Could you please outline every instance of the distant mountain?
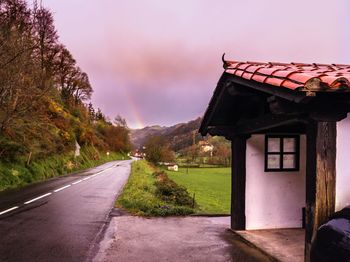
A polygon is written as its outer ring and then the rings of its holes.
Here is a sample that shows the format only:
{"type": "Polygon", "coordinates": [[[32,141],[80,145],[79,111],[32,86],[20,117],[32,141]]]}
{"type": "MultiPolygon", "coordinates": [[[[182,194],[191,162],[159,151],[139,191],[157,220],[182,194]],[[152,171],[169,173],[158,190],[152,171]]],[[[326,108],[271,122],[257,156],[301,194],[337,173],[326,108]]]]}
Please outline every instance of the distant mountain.
{"type": "Polygon", "coordinates": [[[140,148],[144,144],[148,137],[158,135],[165,137],[169,142],[170,148],[175,151],[178,151],[192,145],[194,142],[198,144],[198,141],[203,140],[202,136],[198,132],[199,127],[202,120],[200,117],[196,119],[185,123],[178,124],[168,127],[162,127],[157,125],[155,126],[151,126],[140,129],[131,130],[131,141],[136,148],[140,148]]]}
{"type": "Polygon", "coordinates": [[[142,146],[149,136],[159,135],[163,134],[168,127],[156,125],[153,126],[148,126],[144,128],[140,129],[132,129],[130,133],[130,137],[131,141],[135,148],[138,148],[142,146]]]}

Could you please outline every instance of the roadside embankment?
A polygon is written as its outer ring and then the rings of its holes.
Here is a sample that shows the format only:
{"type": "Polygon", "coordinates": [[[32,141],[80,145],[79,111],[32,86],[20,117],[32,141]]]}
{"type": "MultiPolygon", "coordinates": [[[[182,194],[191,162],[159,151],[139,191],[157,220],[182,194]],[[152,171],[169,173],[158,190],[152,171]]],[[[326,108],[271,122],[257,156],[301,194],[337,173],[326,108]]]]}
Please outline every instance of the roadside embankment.
{"type": "Polygon", "coordinates": [[[124,154],[111,152],[108,154],[99,152],[98,150],[92,147],[86,147],[81,150],[80,156],[76,157],[72,154],[50,156],[44,159],[34,161],[29,164],[22,162],[0,162],[0,191],[12,188],[16,188],[55,177],[96,166],[111,161],[116,160],[127,159],[128,157],[124,154]]]}

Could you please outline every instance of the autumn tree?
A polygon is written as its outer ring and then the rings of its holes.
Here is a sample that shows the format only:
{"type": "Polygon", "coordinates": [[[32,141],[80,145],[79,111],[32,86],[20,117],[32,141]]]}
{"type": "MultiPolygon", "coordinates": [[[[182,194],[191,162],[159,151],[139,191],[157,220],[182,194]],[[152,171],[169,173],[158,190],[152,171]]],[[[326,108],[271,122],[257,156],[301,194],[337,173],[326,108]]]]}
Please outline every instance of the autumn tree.
{"type": "Polygon", "coordinates": [[[170,162],[174,161],[175,157],[174,153],[169,148],[164,137],[160,136],[150,136],[146,141],[144,145],[145,146],[146,160],[150,161],[152,163],[156,164],[160,162],[170,162]]]}
{"type": "Polygon", "coordinates": [[[55,59],[59,52],[58,41],[58,36],[54,24],[54,20],[52,14],[49,10],[38,6],[35,0],[34,4],[33,15],[33,38],[35,43],[34,56],[38,63],[40,70],[38,70],[39,76],[38,82],[40,89],[45,90],[52,88],[52,82],[54,74],[55,64],[55,59]]]}
{"type": "Polygon", "coordinates": [[[210,144],[212,144],[214,148],[213,152],[212,157],[210,160],[211,163],[216,164],[227,166],[231,165],[230,164],[231,158],[231,146],[229,141],[222,137],[214,137],[209,140],[210,144]]]}
{"type": "Polygon", "coordinates": [[[79,67],[70,51],[59,41],[52,14],[49,10],[38,5],[35,0],[31,8],[22,0],[0,0],[0,161],[4,159],[13,159],[24,154],[45,157],[51,154],[67,152],[73,148],[76,140],[83,145],[97,147],[102,150],[125,151],[130,150],[129,131],[124,118],[118,116],[113,125],[99,108],[96,112],[91,103],[87,105],[91,97],[93,90],[87,74],[79,67]]]}
{"type": "Polygon", "coordinates": [[[37,100],[42,94],[36,85],[37,75],[33,74],[38,69],[33,58],[34,50],[36,47],[33,37],[33,30],[31,13],[24,1],[16,1],[4,0],[0,2],[0,93],[0,134],[4,134],[13,123],[18,119],[30,114],[37,100]]]}
{"type": "Polygon", "coordinates": [[[94,121],[96,117],[95,109],[94,108],[91,102],[88,104],[88,110],[90,121],[94,121]]]}
{"type": "Polygon", "coordinates": [[[113,124],[114,122],[114,125],[121,127],[128,128],[127,124],[126,119],[119,115],[117,115],[114,119],[113,124]]]}

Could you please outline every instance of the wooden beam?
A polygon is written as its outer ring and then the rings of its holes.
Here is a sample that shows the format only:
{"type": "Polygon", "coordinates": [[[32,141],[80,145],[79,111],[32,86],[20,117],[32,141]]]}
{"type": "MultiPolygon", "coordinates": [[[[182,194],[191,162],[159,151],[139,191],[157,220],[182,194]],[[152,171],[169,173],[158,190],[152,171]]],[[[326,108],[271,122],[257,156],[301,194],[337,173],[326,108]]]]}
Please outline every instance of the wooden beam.
{"type": "Polygon", "coordinates": [[[307,154],[306,177],[306,221],[305,244],[305,261],[310,262],[310,254],[311,244],[320,225],[326,222],[330,215],[334,213],[335,209],[335,191],[336,169],[336,122],[318,122],[312,121],[308,124],[307,131],[307,154]]]}
{"type": "Polygon", "coordinates": [[[217,86],[207,108],[202,121],[201,125],[199,129],[199,134],[200,132],[203,137],[207,134],[208,130],[208,125],[211,121],[215,112],[216,112],[217,108],[222,101],[221,102],[222,98],[226,90],[226,88],[229,84],[231,84],[226,82],[226,74],[223,74],[220,78],[217,84],[217,86]]]}
{"type": "Polygon", "coordinates": [[[212,127],[208,127],[208,133],[212,136],[223,136],[227,138],[229,140],[231,140],[231,137],[234,129],[232,127],[228,126],[216,126],[212,127]]]}
{"type": "Polygon", "coordinates": [[[333,110],[331,109],[327,110],[311,111],[309,114],[310,118],[321,122],[328,122],[341,121],[341,120],[346,118],[347,116],[347,112],[343,111],[336,111],[334,107],[333,106],[333,110]]]}
{"type": "Polygon", "coordinates": [[[231,228],[234,230],[245,230],[246,225],[245,208],[245,199],[246,177],[246,144],[247,136],[235,136],[232,140],[231,145],[232,151],[231,178],[231,228]]]}
{"type": "Polygon", "coordinates": [[[279,97],[274,96],[270,96],[267,100],[271,114],[288,114],[295,113],[293,114],[300,113],[305,113],[305,105],[303,104],[298,104],[279,97]]]}
{"type": "Polygon", "coordinates": [[[235,135],[249,135],[255,133],[260,133],[270,129],[287,125],[295,124],[300,123],[304,123],[308,120],[304,117],[299,115],[278,115],[268,114],[261,117],[252,119],[246,119],[237,123],[235,126],[216,126],[208,127],[208,133],[213,136],[223,136],[227,137],[235,135]]]}
{"type": "Polygon", "coordinates": [[[302,116],[298,115],[278,115],[268,114],[263,116],[256,119],[250,119],[243,121],[242,121],[235,126],[233,130],[233,133],[237,135],[240,134],[249,134],[259,132],[273,128],[285,125],[287,125],[300,122],[304,122],[305,120],[302,116]]]}
{"type": "Polygon", "coordinates": [[[306,96],[305,92],[297,92],[294,90],[290,90],[286,88],[273,86],[268,84],[264,84],[259,82],[254,81],[245,79],[231,74],[226,73],[228,76],[229,80],[237,84],[252,88],[253,89],[269,94],[277,96],[293,102],[298,103],[304,102],[310,100],[310,98],[306,96]]]}

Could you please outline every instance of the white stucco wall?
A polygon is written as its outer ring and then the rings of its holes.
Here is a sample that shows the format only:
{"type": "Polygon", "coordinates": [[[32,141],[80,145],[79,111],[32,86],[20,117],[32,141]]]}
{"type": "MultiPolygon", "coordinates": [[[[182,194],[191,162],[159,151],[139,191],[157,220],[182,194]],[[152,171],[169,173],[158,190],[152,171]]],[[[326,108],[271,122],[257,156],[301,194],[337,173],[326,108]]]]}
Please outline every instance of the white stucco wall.
{"type": "Polygon", "coordinates": [[[305,157],[306,139],[304,135],[300,137],[300,171],[296,172],[264,172],[264,135],[253,135],[247,142],[247,146],[246,157],[247,161],[246,172],[246,229],[290,228],[302,227],[302,209],[305,205],[305,157]]]}
{"type": "Polygon", "coordinates": [[[336,169],[336,209],[337,211],[341,209],[346,206],[350,205],[350,157],[349,159],[350,153],[350,119],[349,114],[347,118],[337,123],[337,136],[336,169]]]}

